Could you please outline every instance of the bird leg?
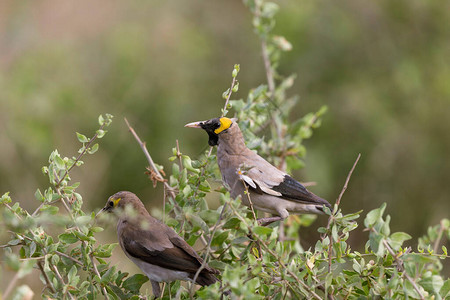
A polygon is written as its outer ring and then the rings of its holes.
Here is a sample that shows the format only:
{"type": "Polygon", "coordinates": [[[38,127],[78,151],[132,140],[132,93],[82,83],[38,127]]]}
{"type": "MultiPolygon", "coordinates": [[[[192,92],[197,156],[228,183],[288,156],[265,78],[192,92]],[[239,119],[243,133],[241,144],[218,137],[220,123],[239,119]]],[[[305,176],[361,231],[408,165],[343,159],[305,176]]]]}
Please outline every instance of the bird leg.
{"type": "Polygon", "coordinates": [[[152,287],[153,295],[154,293],[155,298],[160,298],[161,296],[161,291],[159,283],[156,281],[150,280],[152,287]]]}
{"type": "Polygon", "coordinates": [[[275,216],[277,217],[271,217],[261,218],[257,220],[258,222],[261,226],[266,226],[274,222],[279,221],[285,219],[279,216],[275,216]]]}

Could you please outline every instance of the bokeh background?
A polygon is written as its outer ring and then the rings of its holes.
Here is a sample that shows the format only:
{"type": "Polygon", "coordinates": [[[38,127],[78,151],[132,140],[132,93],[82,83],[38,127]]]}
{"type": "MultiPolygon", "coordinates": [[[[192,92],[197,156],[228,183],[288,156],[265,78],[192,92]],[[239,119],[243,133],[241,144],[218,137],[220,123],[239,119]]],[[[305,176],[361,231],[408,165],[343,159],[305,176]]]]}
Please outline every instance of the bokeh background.
{"type": "MultiPolygon", "coordinates": [[[[73,172],[72,180],[82,182],[79,189],[88,211],[100,208],[110,195],[120,190],[132,190],[145,200],[147,207],[162,207],[162,190],[153,188],[145,174],[145,158],[122,119],[126,116],[147,145],[156,163],[169,166],[168,158],[177,138],[182,152],[196,158],[207,148],[206,133],[183,128],[185,123],[217,117],[223,104],[221,94],[229,86],[233,64],[240,63],[240,90],[233,98],[245,98],[249,89],[266,82],[258,37],[253,33],[251,15],[241,1],[25,1],[1,0],[0,5],[0,194],[10,190],[13,199],[29,210],[39,206],[33,195],[37,188],[45,189],[49,185],[41,170],[52,150],[57,149],[65,156],[74,156],[79,146],[75,135],[76,131],[92,136],[97,126],[97,116],[102,113],[112,113],[115,118],[97,153],[85,159],[85,165],[73,172]]],[[[341,1],[321,0],[309,1],[279,0],[280,11],[277,15],[275,33],[285,36],[293,45],[293,50],[283,56],[278,71],[285,76],[295,72],[298,76],[290,94],[299,94],[301,101],[292,118],[297,118],[324,105],[330,107],[321,126],[305,144],[307,148],[306,167],[294,175],[304,181],[317,181],[314,192],[334,202],[358,153],[363,154],[342,202],[343,211],[348,213],[362,209],[366,212],[387,201],[393,231],[406,231],[416,237],[450,213],[450,39],[450,1],[390,0],[371,1],[345,0],[341,1]]]]}

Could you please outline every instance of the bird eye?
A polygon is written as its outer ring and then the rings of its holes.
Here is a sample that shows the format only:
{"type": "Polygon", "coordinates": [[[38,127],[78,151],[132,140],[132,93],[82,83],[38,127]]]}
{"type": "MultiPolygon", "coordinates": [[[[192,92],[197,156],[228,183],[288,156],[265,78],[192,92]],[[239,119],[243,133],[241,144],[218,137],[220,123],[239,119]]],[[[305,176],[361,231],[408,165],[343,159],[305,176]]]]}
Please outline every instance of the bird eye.
{"type": "Polygon", "coordinates": [[[108,205],[111,207],[114,205],[113,201],[109,201],[108,205]]]}

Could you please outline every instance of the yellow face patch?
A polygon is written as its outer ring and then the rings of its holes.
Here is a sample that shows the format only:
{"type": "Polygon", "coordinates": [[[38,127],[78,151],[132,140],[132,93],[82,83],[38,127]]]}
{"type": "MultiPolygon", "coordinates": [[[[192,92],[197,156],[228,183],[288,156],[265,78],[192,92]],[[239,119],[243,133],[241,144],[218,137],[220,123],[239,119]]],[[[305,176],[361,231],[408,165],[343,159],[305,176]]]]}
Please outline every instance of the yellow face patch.
{"type": "Polygon", "coordinates": [[[113,203],[114,203],[114,207],[116,207],[119,202],[121,199],[122,198],[118,198],[116,199],[112,199],[113,203]]]}
{"type": "Polygon", "coordinates": [[[227,129],[232,125],[232,120],[228,118],[224,117],[220,118],[220,124],[221,124],[219,128],[218,128],[214,131],[217,135],[218,134],[227,129]]]}

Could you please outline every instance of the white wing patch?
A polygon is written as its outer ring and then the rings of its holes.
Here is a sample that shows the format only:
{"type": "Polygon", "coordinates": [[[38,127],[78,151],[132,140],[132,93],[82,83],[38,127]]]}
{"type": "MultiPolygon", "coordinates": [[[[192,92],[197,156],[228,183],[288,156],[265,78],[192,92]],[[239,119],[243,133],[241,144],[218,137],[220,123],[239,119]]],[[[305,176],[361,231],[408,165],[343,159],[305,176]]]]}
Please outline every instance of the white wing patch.
{"type": "Polygon", "coordinates": [[[283,195],[279,192],[272,190],[270,185],[258,180],[254,179],[253,179],[249,176],[245,175],[240,169],[238,169],[237,174],[241,181],[244,181],[246,184],[255,189],[259,189],[263,192],[270,195],[275,196],[281,196],[283,195]]]}
{"type": "Polygon", "coordinates": [[[257,188],[255,182],[248,176],[241,173],[243,172],[238,172],[238,175],[240,179],[250,186],[255,189],[257,188]]]}
{"type": "Polygon", "coordinates": [[[261,190],[265,193],[270,195],[277,196],[281,196],[283,195],[279,192],[273,190],[269,188],[264,186],[264,184],[259,185],[260,184],[258,184],[261,190]]]}

